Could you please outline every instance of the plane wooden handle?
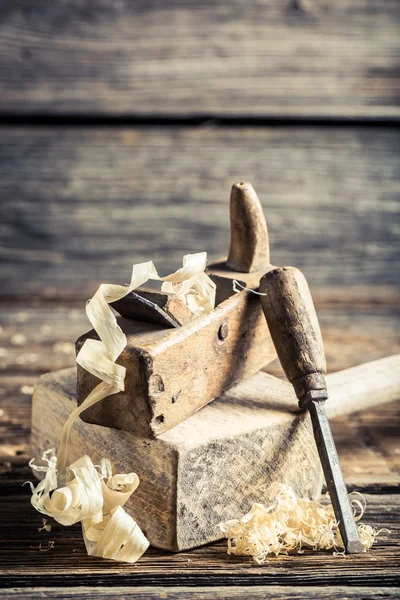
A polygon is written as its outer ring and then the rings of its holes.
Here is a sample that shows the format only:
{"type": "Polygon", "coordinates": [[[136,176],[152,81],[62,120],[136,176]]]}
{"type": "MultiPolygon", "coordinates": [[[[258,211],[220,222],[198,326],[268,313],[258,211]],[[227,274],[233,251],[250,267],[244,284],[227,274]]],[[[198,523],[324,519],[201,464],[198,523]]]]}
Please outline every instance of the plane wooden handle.
{"type": "Polygon", "coordinates": [[[231,240],[227,266],[230,270],[243,273],[266,272],[270,262],[268,230],[261,203],[252,185],[247,182],[237,182],[232,186],[230,202],[231,240]]]}
{"type": "Polygon", "coordinates": [[[309,400],[323,400],[328,397],[325,378],[326,364],[322,338],[318,321],[310,291],[305,277],[298,269],[291,267],[284,267],[274,269],[263,276],[260,282],[260,292],[266,295],[261,296],[261,301],[273,342],[282,366],[288,379],[294,388],[301,407],[309,400]]]}

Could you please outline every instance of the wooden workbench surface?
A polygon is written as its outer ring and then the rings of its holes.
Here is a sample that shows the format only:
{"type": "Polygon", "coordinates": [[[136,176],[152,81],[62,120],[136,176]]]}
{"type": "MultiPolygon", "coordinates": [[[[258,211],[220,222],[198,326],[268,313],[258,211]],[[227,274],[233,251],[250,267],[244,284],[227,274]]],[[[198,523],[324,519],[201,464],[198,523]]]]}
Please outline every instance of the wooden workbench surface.
{"type": "MultiPolygon", "coordinates": [[[[85,313],[80,303],[37,301],[32,305],[2,305],[0,345],[6,362],[0,378],[1,435],[3,439],[0,460],[2,485],[0,514],[2,537],[0,549],[0,585],[5,587],[1,597],[20,598],[70,598],[79,591],[82,598],[103,597],[124,598],[134,591],[136,598],[303,598],[324,597],[372,598],[383,594],[395,598],[398,579],[400,537],[400,456],[398,444],[398,430],[400,422],[400,403],[393,404],[332,422],[346,480],[350,489],[357,489],[365,495],[368,505],[364,521],[377,528],[388,528],[391,533],[383,532],[370,553],[351,557],[334,556],[329,552],[307,552],[302,556],[272,558],[265,566],[257,566],[249,558],[227,556],[225,541],[180,554],[174,554],[150,549],[136,565],[122,565],[87,556],[79,526],[65,528],[53,523],[51,532],[39,531],[43,519],[29,504],[29,487],[22,487],[23,482],[33,478],[26,463],[31,456],[29,448],[31,389],[39,373],[74,365],[73,341],[87,326],[85,313]],[[23,331],[24,339],[14,338],[23,331]]],[[[399,351],[396,330],[397,309],[389,303],[374,306],[328,303],[325,298],[317,303],[331,371],[399,351]]],[[[275,363],[270,370],[279,376],[281,368],[275,363]]]]}

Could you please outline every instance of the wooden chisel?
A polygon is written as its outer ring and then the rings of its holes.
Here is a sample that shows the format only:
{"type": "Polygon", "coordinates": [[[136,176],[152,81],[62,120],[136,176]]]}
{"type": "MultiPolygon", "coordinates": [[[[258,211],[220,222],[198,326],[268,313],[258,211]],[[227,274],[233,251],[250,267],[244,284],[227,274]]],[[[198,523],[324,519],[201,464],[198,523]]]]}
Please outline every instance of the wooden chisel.
{"type": "Polygon", "coordinates": [[[261,300],[271,336],[283,369],[288,379],[293,386],[301,408],[309,410],[311,417],[315,440],[340,533],[347,553],[359,553],[363,550],[341,470],[338,456],[325,409],[325,402],[328,398],[327,387],[325,379],[326,363],[320,328],[308,285],[304,276],[298,269],[291,267],[275,268],[263,276],[260,283],[261,300]]]}

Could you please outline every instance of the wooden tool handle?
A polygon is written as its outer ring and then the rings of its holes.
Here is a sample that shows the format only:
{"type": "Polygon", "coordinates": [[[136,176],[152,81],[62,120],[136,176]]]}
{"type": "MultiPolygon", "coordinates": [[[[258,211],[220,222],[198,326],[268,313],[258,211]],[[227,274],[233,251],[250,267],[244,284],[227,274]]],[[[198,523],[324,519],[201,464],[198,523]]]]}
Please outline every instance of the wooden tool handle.
{"type": "Polygon", "coordinates": [[[270,262],[269,253],[269,243],[267,226],[261,203],[252,185],[247,182],[238,182],[232,186],[230,202],[231,242],[227,265],[230,270],[246,273],[266,271],[270,262]]]}
{"type": "Polygon", "coordinates": [[[279,359],[287,377],[294,387],[300,406],[310,399],[323,400],[328,397],[325,379],[326,363],[321,333],[317,317],[308,285],[304,276],[298,269],[291,267],[283,267],[272,270],[262,277],[260,284],[260,292],[266,295],[260,297],[269,328],[279,359]]]}
{"type": "Polygon", "coordinates": [[[400,354],[397,354],[359,365],[327,375],[326,379],[329,389],[330,402],[327,403],[326,408],[329,418],[341,417],[359,411],[365,411],[389,402],[400,400],[400,354]]]}

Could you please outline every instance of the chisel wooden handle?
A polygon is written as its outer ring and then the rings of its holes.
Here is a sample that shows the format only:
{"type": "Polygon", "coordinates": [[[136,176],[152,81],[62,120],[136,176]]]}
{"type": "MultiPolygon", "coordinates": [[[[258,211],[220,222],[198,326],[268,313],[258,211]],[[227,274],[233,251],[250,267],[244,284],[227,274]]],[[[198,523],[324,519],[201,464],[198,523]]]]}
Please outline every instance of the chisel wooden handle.
{"type": "Polygon", "coordinates": [[[316,444],[335,515],[346,553],[360,553],[363,549],[340,466],[338,456],[323,401],[328,398],[325,379],[326,364],[321,333],[308,285],[301,272],[291,267],[283,267],[271,271],[264,276],[260,283],[260,291],[266,295],[261,297],[270,332],[283,368],[297,395],[300,407],[305,407],[309,410],[316,444]]]}
{"type": "Polygon", "coordinates": [[[323,400],[328,397],[325,379],[326,363],[321,333],[310,291],[305,277],[298,269],[291,267],[284,267],[274,269],[263,276],[260,282],[260,292],[266,295],[260,297],[273,342],[282,366],[288,379],[294,388],[301,407],[310,400],[323,400]]]}

